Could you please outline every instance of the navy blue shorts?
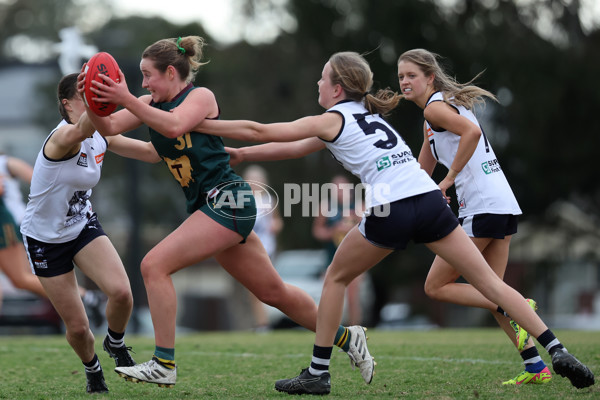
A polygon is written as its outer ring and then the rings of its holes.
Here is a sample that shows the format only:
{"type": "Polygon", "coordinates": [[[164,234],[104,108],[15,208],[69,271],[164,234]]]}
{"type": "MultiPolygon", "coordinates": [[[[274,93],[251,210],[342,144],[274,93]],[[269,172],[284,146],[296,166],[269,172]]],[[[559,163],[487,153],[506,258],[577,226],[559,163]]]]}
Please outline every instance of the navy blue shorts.
{"type": "Polygon", "coordinates": [[[38,276],[45,277],[49,277],[58,276],[67,273],[74,269],[73,259],[78,252],[93,240],[98,237],[106,235],[95,214],[92,214],[84,228],[76,239],[63,243],[48,243],[42,242],[27,236],[24,237],[24,243],[33,273],[38,276]]]}
{"type": "Polygon", "coordinates": [[[509,214],[484,214],[479,214],[458,219],[468,236],[478,238],[486,238],[503,239],[507,236],[515,234],[517,232],[518,216],[509,214]]]}
{"type": "Polygon", "coordinates": [[[385,216],[380,213],[378,217],[376,212],[372,209],[370,215],[364,217],[359,225],[359,230],[368,241],[377,246],[396,250],[405,249],[410,239],[417,243],[429,243],[442,239],[453,231],[459,224],[457,218],[448,205],[447,201],[439,190],[426,193],[396,201],[389,204],[389,213],[385,216]]]}

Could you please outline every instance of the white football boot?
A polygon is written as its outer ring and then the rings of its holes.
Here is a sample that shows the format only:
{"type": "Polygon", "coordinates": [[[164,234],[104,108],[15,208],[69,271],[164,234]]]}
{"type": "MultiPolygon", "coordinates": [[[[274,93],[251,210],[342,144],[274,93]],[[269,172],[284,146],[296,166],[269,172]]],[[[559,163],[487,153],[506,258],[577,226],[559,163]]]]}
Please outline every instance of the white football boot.
{"type": "Polygon", "coordinates": [[[347,353],[350,358],[351,364],[354,367],[358,367],[363,378],[367,385],[371,383],[374,373],[374,367],[376,364],[373,357],[370,354],[367,345],[367,338],[365,334],[366,328],[357,325],[355,326],[351,326],[347,328],[350,333],[350,347],[347,353]]]}
{"type": "Polygon", "coordinates": [[[176,384],[177,368],[170,369],[161,365],[153,359],[149,361],[129,367],[118,367],[114,369],[120,376],[131,382],[143,382],[154,383],[161,387],[172,387],[176,384]]]}

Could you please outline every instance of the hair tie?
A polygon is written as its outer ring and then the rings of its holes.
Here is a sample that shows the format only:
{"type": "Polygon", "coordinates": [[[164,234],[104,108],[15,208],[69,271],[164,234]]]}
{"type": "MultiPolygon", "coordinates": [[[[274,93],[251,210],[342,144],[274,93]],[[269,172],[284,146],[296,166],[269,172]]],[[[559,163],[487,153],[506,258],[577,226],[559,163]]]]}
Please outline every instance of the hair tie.
{"type": "Polygon", "coordinates": [[[184,48],[180,46],[180,43],[182,39],[180,36],[176,42],[176,45],[179,50],[182,53],[180,54],[185,54],[185,52],[186,52],[184,48]]]}
{"type": "Polygon", "coordinates": [[[363,96],[364,97],[365,97],[370,93],[368,91],[364,93],[363,96]]]}

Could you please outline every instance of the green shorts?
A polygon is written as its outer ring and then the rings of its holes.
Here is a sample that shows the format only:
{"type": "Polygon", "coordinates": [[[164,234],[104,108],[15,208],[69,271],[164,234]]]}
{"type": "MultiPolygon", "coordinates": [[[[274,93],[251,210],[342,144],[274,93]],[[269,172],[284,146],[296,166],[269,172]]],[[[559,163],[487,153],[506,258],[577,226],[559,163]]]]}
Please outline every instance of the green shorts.
{"type": "Polygon", "coordinates": [[[0,211],[0,249],[11,247],[17,244],[22,242],[22,236],[17,225],[14,220],[11,213],[6,210],[2,210],[4,211],[0,211]]]}
{"type": "Polygon", "coordinates": [[[256,203],[250,187],[245,181],[237,181],[236,182],[228,183],[219,187],[218,191],[207,196],[207,203],[201,206],[199,210],[223,226],[231,230],[240,234],[243,238],[242,243],[244,243],[254,226],[257,213],[256,203]]]}

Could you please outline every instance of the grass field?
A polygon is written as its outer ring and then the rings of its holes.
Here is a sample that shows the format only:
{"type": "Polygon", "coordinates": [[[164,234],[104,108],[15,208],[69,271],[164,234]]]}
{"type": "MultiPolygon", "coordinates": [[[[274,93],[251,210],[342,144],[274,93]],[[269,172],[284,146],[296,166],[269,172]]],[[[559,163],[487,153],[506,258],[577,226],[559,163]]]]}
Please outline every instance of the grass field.
{"type": "MultiPolygon", "coordinates": [[[[600,384],[581,390],[574,389],[566,379],[556,375],[547,385],[503,386],[501,382],[515,376],[523,369],[520,358],[499,329],[439,330],[421,332],[401,331],[382,331],[370,329],[368,333],[371,352],[377,360],[376,374],[371,385],[364,384],[358,370],[351,370],[346,354],[334,352],[331,368],[332,378],[332,392],[329,397],[348,399],[576,399],[600,399],[600,384]]],[[[114,362],[101,349],[102,336],[96,335],[96,346],[110,392],[93,398],[128,399],[242,399],[291,398],[286,394],[273,390],[275,380],[294,376],[310,363],[314,334],[301,330],[287,330],[260,334],[248,332],[224,332],[183,335],[177,338],[176,357],[178,365],[178,381],[173,389],[160,388],[155,385],[126,382],[113,372],[114,362]]],[[[0,336],[0,399],[20,400],[63,399],[90,399],[85,390],[85,375],[81,363],[62,336],[0,336]]],[[[557,337],[597,375],[600,371],[600,332],[556,331],[557,337]]],[[[126,343],[134,347],[136,361],[145,362],[151,357],[154,347],[152,338],[129,336],[126,343]]],[[[548,354],[541,349],[542,358],[549,364],[548,354]]]]}

